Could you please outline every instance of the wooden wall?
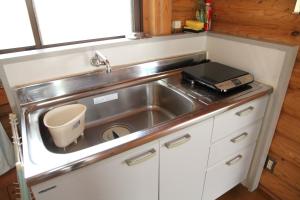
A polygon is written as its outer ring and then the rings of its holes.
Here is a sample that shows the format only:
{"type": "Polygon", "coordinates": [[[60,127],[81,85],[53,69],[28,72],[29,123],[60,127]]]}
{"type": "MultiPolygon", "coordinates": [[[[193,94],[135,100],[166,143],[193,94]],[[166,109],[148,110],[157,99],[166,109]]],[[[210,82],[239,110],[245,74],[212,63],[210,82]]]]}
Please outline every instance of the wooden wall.
{"type": "MultiPolygon", "coordinates": [[[[296,15],[292,14],[296,1],[294,0],[214,0],[213,6],[214,10],[213,24],[212,31],[215,32],[251,38],[294,45],[300,45],[300,15],[296,15]]],[[[270,194],[275,199],[293,200],[300,199],[300,50],[297,59],[286,96],[281,114],[270,150],[269,155],[276,159],[277,164],[273,173],[264,170],[261,180],[260,187],[270,194]]],[[[188,18],[192,18],[195,11],[195,1],[191,0],[173,0],[173,7],[172,20],[176,19],[184,20],[188,18]]]]}
{"type": "Polygon", "coordinates": [[[11,111],[4,89],[0,86],[0,121],[4,128],[8,134],[11,139],[11,130],[9,122],[8,115],[11,111]]]}
{"type": "Polygon", "coordinates": [[[185,20],[194,19],[195,19],[197,7],[197,0],[173,0],[172,3],[173,3],[172,8],[172,20],[178,20],[182,21],[182,27],[184,24],[185,20]]]}

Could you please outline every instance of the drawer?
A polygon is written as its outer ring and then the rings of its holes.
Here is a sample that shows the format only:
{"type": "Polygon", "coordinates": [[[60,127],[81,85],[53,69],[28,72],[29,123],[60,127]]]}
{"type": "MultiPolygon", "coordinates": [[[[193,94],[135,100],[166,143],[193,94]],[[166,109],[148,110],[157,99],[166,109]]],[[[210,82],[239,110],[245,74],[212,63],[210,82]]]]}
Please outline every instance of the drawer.
{"type": "Polygon", "coordinates": [[[232,133],[228,136],[221,140],[214,143],[211,147],[208,165],[211,166],[218,162],[219,161],[233,154],[239,150],[244,148],[255,142],[259,133],[262,122],[262,120],[258,120],[258,121],[254,123],[240,129],[232,133]]]}
{"type": "Polygon", "coordinates": [[[211,167],[207,171],[204,190],[203,196],[202,200],[213,200],[217,198],[238,184],[246,179],[252,158],[253,153],[255,144],[253,144],[241,150],[237,153],[228,157],[222,161],[211,167]]]}
{"type": "Polygon", "coordinates": [[[235,108],[221,114],[215,117],[213,132],[212,137],[212,141],[214,142],[227,136],[231,133],[260,119],[264,116],[266,106],[268,98],[268,95],[263,97],[247,103],[235,108]]]}

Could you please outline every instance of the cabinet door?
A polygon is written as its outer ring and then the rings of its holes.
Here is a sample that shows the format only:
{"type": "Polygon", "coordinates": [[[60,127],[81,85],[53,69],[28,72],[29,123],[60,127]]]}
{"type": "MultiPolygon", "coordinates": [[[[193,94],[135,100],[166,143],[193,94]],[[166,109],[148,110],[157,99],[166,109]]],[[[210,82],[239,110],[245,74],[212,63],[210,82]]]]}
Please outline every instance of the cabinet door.
{"type": "Polygon", "coordinates": [[[201,199],[207,163],[209,150],[212,127],[212,119],[210,119],[187,128],[161,139],[160,142],[160,189],[159,195],[161,200],[181,200],[185,199],[190,200],[197,200],[201,199]]]}
{"type": "Polygon", "coordinates": [[[256,144],[252,144],[245,148],[226,158],[215,165],[209,168],[207,171],[203,197],[202,200],[212,200],[216,199],[232,188],[246,179],[252,158],[253,152],[256,144]]]}
{"type": "Polygon", "coordinates": [[[69,199],[76,200],[156,200],[158,199],[158,151],[159,149],[158,142],[153,142],[136,148],[91,165],[56,178],[32,187],[32,189],[37,200],[65,200],[69,199]]]}

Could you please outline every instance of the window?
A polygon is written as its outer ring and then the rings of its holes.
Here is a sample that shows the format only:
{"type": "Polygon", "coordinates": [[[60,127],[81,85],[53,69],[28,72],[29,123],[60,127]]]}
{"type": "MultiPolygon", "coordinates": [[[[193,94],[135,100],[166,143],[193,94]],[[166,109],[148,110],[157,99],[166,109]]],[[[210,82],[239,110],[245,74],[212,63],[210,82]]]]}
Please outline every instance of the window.
{"type": "Polygon", "coordinates": [[[25,2],[24,0],[0,0],[0,25],[1,29],[0,34],[0,50],[7,49],[30,46],[34,46],[35,44],[32,32],[29,18],[25,2]]]}
{"type": "Polygon", "coordinates": [[[46,45],[60,43],[98,38],[102,38],[125,35],[131,32],[132,28],[131,0],[77,0],[73,1],[69,0],[35,0],[36,15],[37,17],[41,35],[42,43],[46,45]]]}
{"type": "Polygon", "coordinates": [[[138,30],[140,26],[140,13],[136,13],[140,8],[140,4],[141,0],[78,0],[74,1],[68,0],[2,0],[0,4],[0,26],[5,28],[3,32],[1,29],[0,42],[0,53],[6,53],[12,48],[33,46],[35,48],[42,48],[61,45],[112,38],[118,38],[123,37],[134,30],[138,30]]]}
{"type": "Polygon", "coordinates": [[[300,14],[300,0],[297,0],[296,3],[296,5],[294,11],[295,14],[300,14]]]}

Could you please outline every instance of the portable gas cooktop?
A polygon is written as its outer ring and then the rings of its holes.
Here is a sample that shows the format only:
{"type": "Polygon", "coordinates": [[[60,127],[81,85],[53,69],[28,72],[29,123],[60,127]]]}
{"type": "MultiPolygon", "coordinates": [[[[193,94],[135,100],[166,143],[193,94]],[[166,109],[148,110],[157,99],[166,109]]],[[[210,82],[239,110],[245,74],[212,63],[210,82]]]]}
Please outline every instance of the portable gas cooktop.
{"type": "Polygon", "coordinates": [[[182,73],[183,79],[193,85],[196,83],[211,88],[220,92],[227,92],[234,89],[248,84],[254,81],[254,77],[250,73],[231,67],[215,62],[206,62],[208,63],[203,63],[195,66],[184,68],[182,73]]]}

